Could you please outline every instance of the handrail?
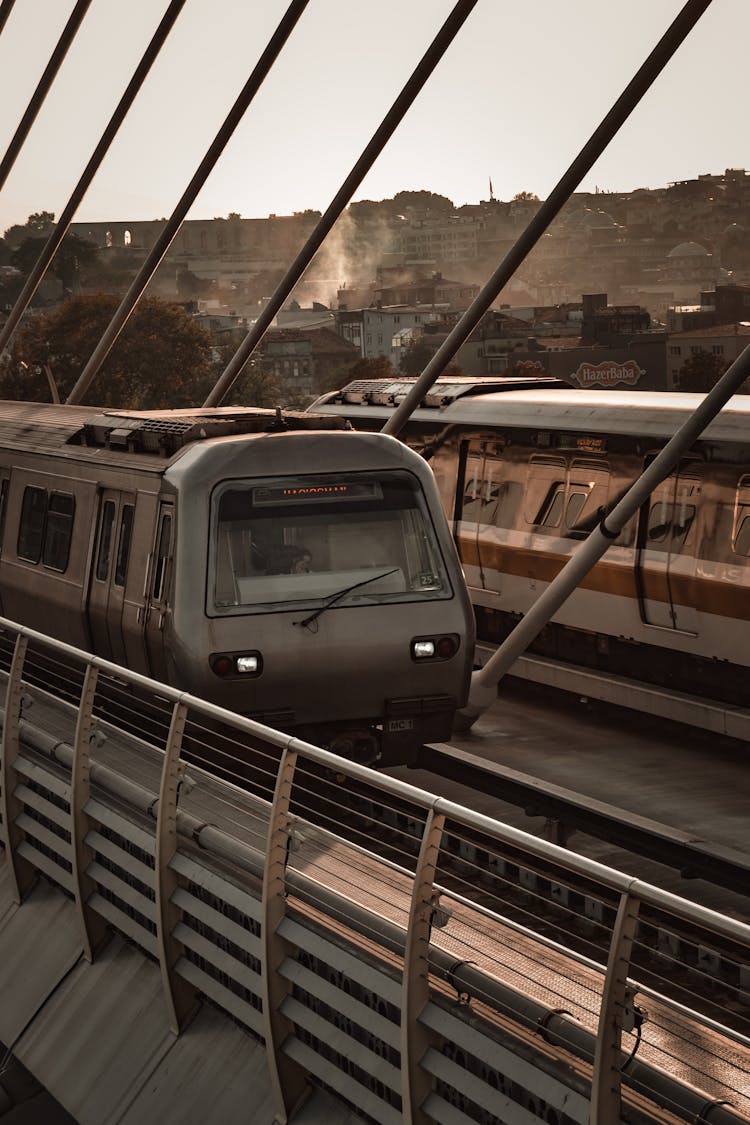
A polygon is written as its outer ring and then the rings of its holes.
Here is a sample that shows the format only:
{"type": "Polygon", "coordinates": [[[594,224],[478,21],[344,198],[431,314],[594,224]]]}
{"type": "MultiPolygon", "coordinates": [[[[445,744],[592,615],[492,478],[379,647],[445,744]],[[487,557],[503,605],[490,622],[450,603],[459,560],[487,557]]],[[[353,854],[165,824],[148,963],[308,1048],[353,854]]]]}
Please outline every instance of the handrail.
{"type": "MultiPolygon", "coordinates": [[[[525,1034],[540,1030],[545,1046],[537,1061],[559,1106],[588,1105],[593,1122],[614,1121],[624,1099],[646,1092],[658,1104],[678,1105],[695,1120],[710,1096],[718,1103],[711,1124],[736,1125],[750,1104],[733,1108],[726,1091],[696,1089],[655,1063],[650,1045],[636,1060],[644,1014],[633,998],[642,990],[656,1030],[666,1037],[672,1024],[692,1026],[723,1044],[727,1058],[739,1051],[750,1069],[750,1035],[686,1007],[678,995],[632,979],[632,956],[644,911],[657,912],[664,943],[680,943],[683,930],[692,933],[706,958],[723,956],[723,948],[750,950],[750,926],[391,777],[379,774],[314,746],[0,618],[0,632],[14,645],[3,719],[1,841],[11,865],[19,862],[18,905],[33,893],[29,873],[42,874],[73,892],[86,959],[95,959],[114,925],[158,957],[168,1022],[178,1035],[213,982],[205,967],[214,947],[194,921],[208,914],[238,948],[249,941],[260,968],[243,968],[241,994],[254,990],[262,1017],[249,1008],[245,1026],[264,1039],[278,1118],[289,1118],[317,1070],[309,1043],[327,1043],[317,995],[327,1013],[336,1002],[345,1026],[361,1022],[350,1048],[360,1068],[373,1067],[371,1097],[379,1119],[390,1120],[383,1097],[409,1122],[428,1122],[443,1082],[461,1085],[463,1071],[450,1054],[456,1041],[478,1036],[491,1060],[497,1019],[525,1034]],[[609,952],[593,959],[484,903],[475,909],[469,895],[445,882],[440,866],[443,851],[466,832],[490,846],[502,868],[504,854],[559,871],[560,886],[600,887],[599,923],[609,934],[609,952]],[[359,782],[403,820],[409,855],[383,862],[379,839],[356,822],[352,844],[345,828],[317,827],[310,778],[337,774],[359,782]],[[213,722],[263,751],[276,774],[276,795],[223,782],[181,759],[189,748],[191,723],[204,728],[213,722]],[[171,707],[171,721],[157,746],[148,744],[97,708],[109,681],[171,707]],[[562,986],[569,977],[576,1002],[553,1004],[519,986],[512,963],[520,956],[532,964],[557,959],[562,986]],[[52,655],[83,683],[78,705],[57,701],[35,670],[40,657],[52,655]],[[201,897],[201,887],[226,887],[228,901],[246,903],[247,929],[240,929],[201,897]],[[151,781],[128,775],[118,754],[105,763],[100,745],[115,740],[148,769],[151,781]],[[358,994],[364,983],[386,1013],[372,1023],[358,994]],[[192,806],[188,782],[198,786],[203,814],[210,801],[213,812],[202,821],[192,806]],[[326,977],[331,964],[351,982],[340,993],[326,977]],[[445,984],[456,990],[460,1003],[445,1005],[445,984]],[[639,1036],[632,1048],[623,1041],[635,1026],[639,1036]],[[153,899],[142,898],[144,881],[152,885],[153,899]],[[400,1031],[386,1012],[400,1012],[400,1031]],[[365,1046],[374,1035],[389,1046],[365,1046]],[[488,961],[482,950],[489,941],[495,950],[488,961]],[[40,715],[26,713],[31,697],[40,715]],[[455,958],[458,940],[468,956],[455,958]],[[324,952],[333,939],[339,952],[324,952]]],[[[214,955],[224,981],[234,962],[221,945],[214,955]]],[[[484,1094],[492,1106],[499,1095],[490,1081],[484,1094]]],[[[341,1084],[354,1081],[347,1062],[341,1084]]],[[[224,983],[215,994],[220,1004],[227,992],[224,983]]],[[[240,999],[228,1008],[236,1019],[240,999]]]]}

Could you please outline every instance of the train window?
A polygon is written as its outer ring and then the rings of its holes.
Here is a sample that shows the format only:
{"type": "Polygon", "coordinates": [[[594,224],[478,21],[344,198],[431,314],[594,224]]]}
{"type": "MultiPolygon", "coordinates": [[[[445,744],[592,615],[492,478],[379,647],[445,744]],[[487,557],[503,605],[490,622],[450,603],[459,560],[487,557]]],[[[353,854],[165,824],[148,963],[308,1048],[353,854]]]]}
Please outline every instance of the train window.
{"type": "Polygon", "coordinates": [[[563,482],[556,482],[552,487],[535,521],[538,526],[555,528],[559,526],[561,521],[564,503],[564,497],[565,491],[563,482]]]}
{"type": "Polygon", "coordinates": [[[71,494],[52,492],[48,503],[42,557],[43,565],[63,573],[68,566],[75,511],[75,497],[71,494]]]}
{"type": "Polygon", "coordinates": [[[103,506],[100,528],[99,542],[95,575],[100,582],[108,580],[112,549],[116,508],[113,500],[106,500],[103,506]]]}
{"type": "Polygon", "coordinates": [[[647,538],[650,543],[657,543],[662,542],[666,539],[671,527],[673,505],[660,500],[652,506],[649,513],[647,538]]]}
{"type": "Polygon", "coordinates": [[[161,521],[154,570],[152,589],[152,598],[158,602],[163,597],[165,584],[166,566],[171,547],[172,519],[171,514],[163,514],[161,521]]]}
{"type": "Polygon", "coordinates": [[[7,507],[7,502],[9,486],[9,478],[5,477],[0,484],[0,550],[2,549],[2,545],[4,534],[4,530],[7,507]]]}
{"type": "Polygon", "coordinates": [[[750,477],[744,476],[739,479],[736,495],[734,517],[734,532],[732,542],[735,553],[745,556],[750,556],[750,477]]]}
{"type": "Polygon", "coordinates": [[[17,544],[17,557],[33,563],[38,563],[41,557],[45,523],[47,511],[47,490],[29,485],[24,491],[17,544]]]}
{"type": "Polygon", "coordinates": [[[750,505],[741,505],[739,510],[737,524],[737,531],[734,543],[734,549],[736,553],[741,555],[750,556],[750,505]]]}
{"type": "MultiPolygon", "coordinates": [[[[525,491],[525,520],[530,525],[541,526],[546,517],[554,519],[555,513],[550,513],[549,508],[553,504],[557,489],[563,489],[566,475],[566,463],[562,458],[554,457],[534,456],[529,459],[525,491]]],[[[545,523],[544,526],[557,526],[551,523],[545,523]]],[[[562,508],[557,514],[561,515],[562,508]]]]}
{"type": "Polygon", "coordinates": [[[682,503],[684,504],[677,505],[672,524],[672,533],[673,537],[682,540],[686,538],[695,518],[696,512],[695,506],[682,503]]]}
{"type": "Polygon", "coordinates": [[[486,501],[487,505],[495,505],[494,509],[489,506],[481,522],[504,528],[512,528],[515,523],[516,514],[522,497],[522,484],[518,481],[491,482],[490,495],[486,501]]]}
{"type": "Polygon", "coordinates": [[[468,522],[477,522],[479,518],[479,512],[481,508],[482,492],[482,456],[469,456],[466,463],[464,492],[462,505],[461,518],[468,522]]]}
{"type": "Polygon", "coordinates": [[[452,593],[421,486],[411,473],[397,470],[379,473],[364,473],[343,477],[323,476],[312,479],[236,482],[221,487],[214,496],[212,515],[212,605],[220,612],[270,612],[280,603],[317,608],[333,595],[337,605],[448,598],[452,593]]]}
{"type": "Polygon", "coordinates": [[[579,518],[588,498],[588,490],[584,491],[571,491],[569,495],[566,507],[565,520],[566,525],[569,530],[575,529],[579,518]]]}
{"type": "Polygon", "coordinates": [[[663,501],[658,501],[652,505],[649,513],[647,531],[647,541],[649,546],[662,544],[671,551],[678,550],[686,538],[695,519],[696,509],[694,505],[682,503],[677,505],[663,501]]]}
{"type": "Polygon", "coordinates": [[[124,504],[122,509],[115,567],[114,582],[115,586],[124,586],[126,577],[133,523],[134,509],[133,504],[124,504]]]}

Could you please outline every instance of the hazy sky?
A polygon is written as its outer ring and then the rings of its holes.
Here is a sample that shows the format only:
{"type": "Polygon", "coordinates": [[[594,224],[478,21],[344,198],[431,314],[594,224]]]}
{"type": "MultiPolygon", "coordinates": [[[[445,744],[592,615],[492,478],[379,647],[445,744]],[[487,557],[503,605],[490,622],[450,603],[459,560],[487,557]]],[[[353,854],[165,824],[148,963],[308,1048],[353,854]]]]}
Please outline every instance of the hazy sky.
{"type": "MultiPolygon", "coordinates": [[[[458,205],[488,197],[490,177],[497,199],[528,189],[544,198],[681,7],[679,0],[481,0],[355,197],[382,199],[402,189],[428,189],[448,196],[458,205]]],[[[312,0],[193,208],[191,218],[225,216],[232,210],[249,217],[326,207],[452,7],[450,0],[312,0]]],[[[159,218],[170,214],[287,6],[276,0],[189,0],[75,219],[82,221],[159,218]]],[[[747,117],[746,55],[750,34],[750,0],[716,0],[581,188],[627,190],[750,165],[747,117]]],[[[0,232],[37,210],[61,211],[167,5],[167,0],[94,0],[0,198],[0,232]]],[[[73,6],[73,0],[17,0],[0,39],[0,155],[4,153],[73,6]]]]}

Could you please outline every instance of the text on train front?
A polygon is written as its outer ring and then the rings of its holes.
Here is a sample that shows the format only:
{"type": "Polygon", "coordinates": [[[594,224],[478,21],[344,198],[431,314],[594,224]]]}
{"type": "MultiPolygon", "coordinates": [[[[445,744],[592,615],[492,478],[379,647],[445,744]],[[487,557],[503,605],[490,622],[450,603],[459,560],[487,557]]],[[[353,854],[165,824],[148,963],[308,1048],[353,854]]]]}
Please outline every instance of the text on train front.
{"type": "Polygon", "coordinates": [[[218,614],[278,612],[280,608],[295,612],[358,604],[449,598],[452,592],[419,484],[408,472],[396,471],[388,473],[224,483],[215,493],[212,540],[215,554],[213,593],[209,611],[218,614]]]}

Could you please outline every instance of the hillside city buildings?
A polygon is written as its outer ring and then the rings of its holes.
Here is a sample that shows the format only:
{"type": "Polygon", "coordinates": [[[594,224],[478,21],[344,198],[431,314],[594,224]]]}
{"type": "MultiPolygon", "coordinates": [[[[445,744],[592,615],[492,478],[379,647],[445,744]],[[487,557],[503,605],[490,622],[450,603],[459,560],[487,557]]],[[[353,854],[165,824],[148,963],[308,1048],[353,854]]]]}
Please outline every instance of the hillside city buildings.
{"type": "MultiPolygon", "coordinates": [[[[672,390],[697,363],[694,357],[712,357],[711,371],[729,363],[748,341],[750,330],[750,172],[728,168],[724,173],[627,193],[576,193],[454,359],[466,376],[549,372],[577,385],[672,390]]],[[[309,397],[358,361],[384,357],[397,373],[434,352],[534,215],[540,201],[526,193],[507,203],[491,199],[459,207],[428,192],[403,192],[392,200],[351,204],[262,344],[256,361],[291,388],[309,397]]],[[[320,217],[316,211],[249,219],[238,216],[184,222],[155,278],[156,292],[187,304],[218,340],[239,341],[320,217]]],[[[94,244],[114,275],[132,278],[165,225],[163,221],[74,223],[70,232],[94,244]]],[[[82,274],[81,292],[102,284],[82,274]]]]}

